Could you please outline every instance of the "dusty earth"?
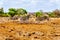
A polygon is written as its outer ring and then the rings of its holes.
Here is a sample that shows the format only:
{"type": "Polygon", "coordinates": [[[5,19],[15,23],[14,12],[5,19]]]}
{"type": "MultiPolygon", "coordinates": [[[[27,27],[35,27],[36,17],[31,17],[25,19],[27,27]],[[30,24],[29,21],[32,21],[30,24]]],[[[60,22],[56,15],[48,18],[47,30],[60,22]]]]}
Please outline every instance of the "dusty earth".
{"type": "Polygon", "coordinates": [[[26,24],[24,23],[22,24],[16,21],[6,22],[0,23],[0,40],[60,40],[60,19],[50,19],[52,20],[39,24],[26,24]]]}

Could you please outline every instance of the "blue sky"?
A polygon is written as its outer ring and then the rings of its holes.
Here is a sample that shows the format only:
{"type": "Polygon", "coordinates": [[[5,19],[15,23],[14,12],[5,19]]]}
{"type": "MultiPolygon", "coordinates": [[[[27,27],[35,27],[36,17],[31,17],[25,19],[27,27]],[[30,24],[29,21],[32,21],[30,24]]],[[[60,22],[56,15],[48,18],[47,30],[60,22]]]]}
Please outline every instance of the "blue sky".
{"type": "Polygon", "coordinates": [[[51,11],[56,9],[60,9],[60,0],[0,0],[0,7],[3,7],[6,12],[8,9],[9,8],[23,8],[27,10],[29,12],[34,12],[40,10],[47,11],[51,11]]]}

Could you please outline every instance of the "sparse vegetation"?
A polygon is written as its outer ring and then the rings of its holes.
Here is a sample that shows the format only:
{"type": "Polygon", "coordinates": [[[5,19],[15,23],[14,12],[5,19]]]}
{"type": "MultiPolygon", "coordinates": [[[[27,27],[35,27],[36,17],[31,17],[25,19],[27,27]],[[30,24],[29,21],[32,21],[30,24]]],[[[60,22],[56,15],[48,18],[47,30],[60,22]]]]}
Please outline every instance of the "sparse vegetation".
{"type": "Polygon", "coordinates": [[[51,12],[44,12],[40,10],[41,11],[33,12],[32,14],[31,13],[27,12],[28,11],[22,8],[18,8],[17,10],[16,8],[10,8],[8,9],[8,12],[4,12],[3,8],[0,8],[0,17],[10,17],[11,19],[18,19],[17,17],[21,18],[22,19],[25,21],[29,19],[30,20],[29,18],[34,18],[36,21],[42,21],[42,20],[46,20],[46,19],[49,20],[49,18],[59,18],[60,17],[60,10],[57,9],[51,12]],[[46,16],[46,15],[48,15],[46,16]],[[16,15],[17,15],[17,16],[16,15]],[[16,16],[16,17],[15,17],[16,16]],[[35,18],[36,18],[36,19],[35,18]]]}
{"type": "Polygon", "coordinates": [[[49,17],[56,17],[56,15],[52,12],[50,12],[48,13],[49,17]]]}
{"type": "Polygon", "coordinates": [[[57,40],[57,39],[60,40],[60,18],[59,17],[60,17],[60,10],[56,10],[51,12],[43,12],[43,11],[38,11],[31,14],[31,13],[28,12],[25,9],[19,8],[18,9],[15,9],[15,8],[9,8],[9,11],[8,12],[4,12],[3,8],[0,9],[0,17],[2,17],[0,18],[0,40],[57,40]],[[19,21],[16,20],[19,18],[19,21]],[[12,18],[10,19],[10,18],[12,18]],[[51,18],[49,19],[49,18],[51,18]],[[56,19],[55,18],[56,18],[56,19]],[[12,20],[11,20],[12,19],[12,20]]]}
{"type": "MultiPolygon", "coordinates": [[[[28,14],[30,13],[25,10],[26,9],[20,8],[16,9],[14,8],[10,8],[9,7],[8,12],[4,12],[3,8],[0,8],[0,17],[3,17],[1,16],[6,17],[12,17],[16,15],[20,16],[23,15],[21,16],[28,14]]],[[[60,17],[60,10],[57,9],[51,12],[46,12],[49,17],[60,17]]],[[[36,17],[40,17],[44,15],[44,12],[40,10],[41,11],[38,11],[34,13],[33,13],[36,17]]]]}

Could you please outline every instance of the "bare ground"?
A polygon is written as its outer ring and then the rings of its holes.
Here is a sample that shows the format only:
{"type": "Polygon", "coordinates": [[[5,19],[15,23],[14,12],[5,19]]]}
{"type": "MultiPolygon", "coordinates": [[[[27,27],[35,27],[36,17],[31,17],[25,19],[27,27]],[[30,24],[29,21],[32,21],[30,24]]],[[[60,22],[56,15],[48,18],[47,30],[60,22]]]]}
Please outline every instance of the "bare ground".
{"type": "Polygon", "coordinates": [[[16,21],[6,22],[0,23],[0,40],[60,40],[60,19],[50,19],[52,20],[39,24],[26,24],[24,23],[22,24],[16,21]]]}

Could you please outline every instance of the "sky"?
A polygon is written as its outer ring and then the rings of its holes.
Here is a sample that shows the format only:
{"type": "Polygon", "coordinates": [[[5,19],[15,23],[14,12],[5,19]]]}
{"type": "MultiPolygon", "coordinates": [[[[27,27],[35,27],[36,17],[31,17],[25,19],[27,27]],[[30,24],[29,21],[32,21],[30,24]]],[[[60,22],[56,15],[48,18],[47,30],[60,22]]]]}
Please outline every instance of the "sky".
{"type": "Polygon", "coordinates": [[[29,12],[35,12],[40,10],[47,11],[51,11],[56,9],[60,9],[60,0],[0,0],[0,7],[3,7],[4,9],[4,11],[8,11],[9,8],[23,8],[27,10],[29,12]]]}

